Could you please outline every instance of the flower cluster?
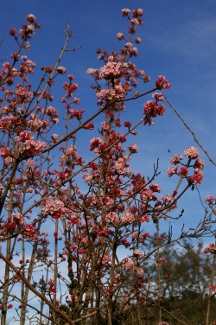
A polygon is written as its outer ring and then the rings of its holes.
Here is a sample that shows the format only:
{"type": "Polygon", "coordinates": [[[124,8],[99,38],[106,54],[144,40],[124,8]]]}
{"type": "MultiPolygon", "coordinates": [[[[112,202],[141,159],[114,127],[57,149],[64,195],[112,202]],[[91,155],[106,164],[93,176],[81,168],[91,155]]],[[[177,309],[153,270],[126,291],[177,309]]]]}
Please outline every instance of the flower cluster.
{"type": "Polygon", "coordinates": [[[210,244],[204,249],[204,253],[209,253],[216,254],[216,244],[210,244]]]}
{"type": "Polygon", "coordinates": [[[201,184],[202,182],[203,177],[203,173],[202,171],[204,167],[204,162],[199,156],[199,152],[197,148],[193,147],[190,147],[184,151],[184,155],[188,158],[188,162],[187,164],[183,164],[182,159],[183,161],[183,156],[177,154],[172,157],[170,161],[174,166],[169,168],[168,168],[167,172],[169,177],[174,176],[172,175],[176,174],[187,179],[190,184],[196,183],[194,184],[201,184]],[[189,167],[193,168],[193,175],[188,175],[189,173],[189,167]],[[183,166],[179,168],[177,165],[179,164],[183,166]]]}
{"type": "Polygon", "coordinates": [[[145,114],[144,124],[154,125],[153,117],[154,118],[158,116],[162,116],[165,114],[166,110],[164,105],[159,105],[157,99],[154,103],[151,99],[144,104],[144,109],[143,114],[145,114]]]}
{"type": "Polygon", "coordinates": [[[127,270],[132,270],[134,267],[134,263],[132,259],[130,258],[125,258],[122,263],[122,266],[127,270]]]}
{"type": "Polygon", "coordinates": [[[46,147],[46,143],[38,140],[34,140],[34,139],[31,132],[27,131],[24,131],[20,132],[19,136],[16,137],[16,139],[19,143],[20,151],[23,155],[24,154],[29,157],[30,156],[34,156],[40,154],[46,147]]]}
{"type": "Polygon", "coordinates": [[[171,83],[169,83],[167,79],[164,76],[160,75],[159,74],[158,78],[155,83],[156,86],[159,90],[164,89],[169,89],[171,87],[171,83]]]}

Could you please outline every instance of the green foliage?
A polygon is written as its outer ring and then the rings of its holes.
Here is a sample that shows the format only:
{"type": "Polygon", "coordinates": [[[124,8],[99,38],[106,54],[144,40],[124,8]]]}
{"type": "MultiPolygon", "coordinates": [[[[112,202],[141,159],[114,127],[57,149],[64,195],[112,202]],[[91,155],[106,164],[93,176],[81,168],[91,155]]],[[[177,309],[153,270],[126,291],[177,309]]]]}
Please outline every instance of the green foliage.
{"type": "MultiPolygon", "coordinates": [[[[173,325],[184,324],[196,325],[205,323],[212,266],[212,256],[203,253],[203,244],[199,243],[193,246],[191,242],[184,240],[181,245],[174,244],[161,249],[159,253],[160,257],[166,258],[166,262],[160,265],[156,263],[158,256],[158,252],[153,254],[151,262],[145,265],[146,271],[149,275],[150,280],[148,286],[148,291],[145,314],[149,324],[157,324],[153,320],[152,313],[159,316],[159,309],[161,309],[162,319],[173,325]],[[156,301],[151,300],[159,291],[161,297],[156,301]]],[[[212,295],[211,302],[210,318],[211,322],[216,319],[216,298],[212,295]]],[[[149,246],[154,247],[152,243],[149,246]]]]}

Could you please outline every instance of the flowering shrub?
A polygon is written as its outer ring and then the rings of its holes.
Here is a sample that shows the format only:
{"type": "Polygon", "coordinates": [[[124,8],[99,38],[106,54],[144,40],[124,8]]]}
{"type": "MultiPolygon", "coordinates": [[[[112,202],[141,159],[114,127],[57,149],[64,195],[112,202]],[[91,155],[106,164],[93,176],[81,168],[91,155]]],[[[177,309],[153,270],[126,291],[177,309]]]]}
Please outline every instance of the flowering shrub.
{"type": "MultiPolygon", "coordinates": [[[[134,175],[129,162],[138,151],[138,146],[134,143],[125,145],[128,135],[136,135],[138,125],[153,125],[156,117],[165,115],[166,109],[162,103],[164,94],[156,91],[169,89],[171,85],[164,76],[159,75],[154,88],[141,93],[137,91],[138,84],[143,88],[150,79],[143,70],[138,70],[132,59],[138,55],[137,47],[142,38],[135,36],[137,27],[142,25],[142,9],[133,10],[123,9],[122,16],[127,18],[129,24],[127,36],[121,32],[117,33],[117,39],[123,43],[119,53],[97,50],[98,58],[102,63],[101,68],[88,68],[87,74],[92,75],[95,84],[90,87],[96,92],[97,104],[99,108],[95,114],[86,118],[84,109],[79,109],[80,99],[75,96],[78,86],[74,81],[75,77],[70,72],[66,78],[66,68],[59,65],[71,35],[68,28],[65,43],[55,66],[46,66],[41,69],[41,77],[37,88],[33,89],[29,81],[37,65],[22,53],[31,48],[29,42],[40,26],[32,13],[26,17],[27,22],[18,32],[13,27],[9,33],[18,44],[18,50],[10,55],[10,62],[4,62],[0,71],[0,130],[1,134],[0,153],[1,160],[0,209],[0,239],[2,243],[0,258],[5,267],[0,290],[1,295],[2,325],[6,324],[9,309],[16,309],[16,320],[25,325],[25,320],[33,317],[31,309],[36,311],[35,322],[41,325],[46,318],[54,324],[73,324],[81,322],[85,324],[112,324],[113,319],[126,324],[137,323],[141,313],[140,306],[147,308],[146,298],[147,292],[146,283],[150,283],[150,278],[143,262],[155,252],[144,252],[145,244],[153,235],[145,229],[150,222],[155,225],[158,233],[156,248],[158,252],[160,247],[168,244],[172,240],[170,231],[162,238],[159,229],[159,222],[168,219],[176,207],[179,199],[189,188],[202,183],[204,163],[200,158],[198,150],[192,146],[184,152],[186,159],[177,154],[170,161],[173,166],[168,169],[168,176],[177,176],[178,183],[170,194],[160,195],[162,189],[154,181],[158,174],[157,166],[150,178],[138,173],[134,175]],[[121,119],[128,100],[132,100],[151,93],[153,99],[146,101],[140,114],[142,118],[136,125],[126,120],[121,127],[121,119]],[[59,101],[64,107],[64,116],[60,117],[54,103],[54,81],[56,77],[65,78],[63,83],[63,96],[59,101]],[[81,130],[89,136],[89,150],[95,154],[91,161],[80,155],[76,144],[81,130]],[[100,115],[102,124],[94,128],[94,118],[100,115]],[[121,248],[126,251],[127,257],[121,257],[121,248]],[[38,279],[33,272],[37,270],[41,271],[38,279]],[[21,291],[13,295],[17,284],[21,291]],[[57,125],[65,126],[65,134],[57,125]],[[89,135],[89,131],[94,131],[94,135],[89,135]],[[15,262],[18,255],[20,262],[15,262]],[[40,308],[36,302],[39,298],[40,308]]],[[[182,233],[180,237],[190,236],[195,237],[197,233],[203,231],[202,225],[189,234],[182,233]]],[[[155,263],[159,266],[167,260],[158,254],[155,263]]],[[[215,247],[211,246],[206,252],[213,252],[215,247]]],[[[169,324],[160,318],[159,324],[169,324]]],[[[211,197],[208,204],[214,204],[211,197]]],[[[151,297],[152,301],[159,298],[151,297]]]]}

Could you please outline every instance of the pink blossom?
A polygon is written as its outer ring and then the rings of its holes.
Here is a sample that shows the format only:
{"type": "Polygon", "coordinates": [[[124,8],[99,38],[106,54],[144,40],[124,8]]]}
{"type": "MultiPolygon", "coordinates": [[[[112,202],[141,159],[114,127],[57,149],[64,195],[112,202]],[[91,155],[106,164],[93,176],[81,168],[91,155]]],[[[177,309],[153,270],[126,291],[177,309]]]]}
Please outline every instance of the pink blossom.
{"type": "Polygon", "coordinates": [[[11,28],[9,32],[9,33],[11,36],[15,36],[16,34],[16,29],[15,28],[11,28]]]}
{"type": "Polygon", "coordinates": [[[188,149],[184,151],[185,156],[186,156],[191,159],[195,159],[199,157],[199,152],[197,148],[193,147],[189,147],[188,149]]]}
{"type": "Polygon", "coordinates": [[[84,128],[88,130],[93,130],[94,129],[94,125],[91,121],[90,123],[85,124],[84,128]]]}
{"type": "Polygon", "coordinates": [[[177,166],[173,166],[173,167],[168,168],[167,173],[169,177],[174,176],[172,175],[177,174],[178,168],[177,166]]]}
{"type": "Polygon", "coordinates": [[[133,18],[130,20],[131,24],[136,25],[141,25],[141,21],[140,20],[136,18],[133,18]]]}
{"type": "Polygon", "coordinates": [[[148,232],[145,233],[141,235],[140,236],[138,240],[141,244],[143,242],[149,237],[151,237],[151,234],[148,232]]]}
{"type": "Polygon", "coordinates": [[[42,236],[48,236],[48,232],[47,231],[43,231],[39,234],[42,236]]]}
{"type": "Polygon", "coordinates": [[[154,192],[151,190],[147,188],[144,188],[140,193],[140,199],[143,201],[154,200],[155,196],[154,198],[154,192]]]}
{"type": "Polygon", "coordinates": [[[124,69],[123,71],[122,66],[119,62],[115,62],[109,61],[104,67],[100,68],[100,71],[99,78],[111,79],[112,78],[117,78],[123,75],[124,73],[124,69]]]}
{"type": "Polygon", "coordinates": [[[120,221],[120,219],[116,213],[114,212],[109,212],[105,217],[105,221],[109,223],[111,223],[115,225],[120,221]]]}
{"type": "Polygon", "coordinates": [[[209,288],[211,289],[209,290],[216,292],[216,285],[215,284],[211,284],[209,288]]]}
{"type": "Polygon", "coordinates": [[[131,122],[127,121],[125,121],[124,124],[124,126],[130,128],[131,124],[131,122]]]}
{"type": "Polygon", "coordinates": [[[216,254],[216,244],[210,244],[204,249],[204,253],[208,253],[209,252],[213,254],[216,254]]]}
{"type": "Polygon", "coordinates": [[[125,258],[122,263],[122,265],[125,269],[129,270],[133,269],[134,265],[134,263],[131,258],[125,258]]]}
{"type": "Polygon", "coordinates": [[[130,236],[134,239],[137,238],[139,233],[137,232],[139,231],[133,231],[130,236]]]}
{"type": "Polygon", "coordinates": [[[23,226],[25,222],[24,221],[23,215],[22,214],[17,212],[18,213],[13,214],[13,219],[15,223],[16,221],[16,224],[20,225],[18,226],[23,226]]]}
{"type": "Polygon", "coordinates": [[[127,42],[125,45],[125,47],[130,48],[132,48],[132,44],[133,45],[131,42],[127,42]]]}
{"type": "Polygon", "coordinates": [[[125,173],[125,169],[126,163],[124,159],[122,158],[117,158],[119,159],[115,162],[114,167],[119,174],[123,174],[125,173]]]}
{"type": "Polygon", "coordinates": [[[181,167],[178,172],[178,175],[185,176],[188,174],[188,168],[186,167],[181,167]]]}
{"type": "Polygon", "coordinates": [[[142,41],[140,37],[137,37],[135,40],[135,42],[138,44],[142,42],[140,41],[142,41]]]}
{"type": "Polygon", "coordinates": [[[54,142],[58,141],[58,134],[52,134],[51,137],[54,142]]]}
{"type": "Polygon", "coordinates": [[[137,267],[135,270],[135,274],[139,276],[143,276],[144,272],[142,268],[137,267]]]}
{"type": "Polygon", "coordinates": [[[158,102],[159,101],[163,101],[164,97],[165,96],[161,93],[155,93],[151,95],[153,96],[152,97],[158,102]]]}
{"type": "Polygon", "coordinates": [[[188,177],[188,181],[196,184],[201,184],[202,182],[203,176],[203,172],[199,169],[195,169],[194,171],[194,175],[190,177],[188,177]]]}
{"type": "Polygon", "coordinates": [[[138,151],[138,146],[135,144],[131,144],[128,148],[131,154],[132,153],[137,153],[138,151]]]}
{"type": "Polygon", "coordinates": [[[84,173],[83,178],[86,183],[90,182],[93,178],[93,173],[87,173],[89,174],[85,174],[84,173]]]}
{"type": "Polygon", "coordinates": [[[123,16],[127,16],[131,11],[131,10],[127,8],[123,8],[125,9],[122,9],[121,14],[123,16]]]}
{"type": "Polygon", "coordinates": [[[141,222],[149,222],[150,220],[149,216],[148,215],[145,215],[138,217],[138,221],[141,222]]]}
{"type": "Polygon", "coordinates": [[[26,18],[26,20],[30,22],[31,23],[35,22],[36,20],[36,19],[35,15],[31,14],[28,14],[26,18]]]}
{"type": "Polygon", "coordinates": [[[118,32],[116,36],[118,40],[122,40],[124,38],[124,34],[119,32],[119,34],[118,32]]]}
{"type": "Polygon", "coordinates": [[[65,74],[66,72],[66,68],[62,66],[58,66],[57,68],[57,72],[60,74],[65,74]]]}
{"type": "Polygon", "coordinates": [[[88,74],[93,74],[99,71],[97,70],[98,69],[88,68],[86,72],[88,74]]]}
{"type": "Polygon", "coordinates": [[[132,13],[133,17],[139,17],[143,15],[143,9],[139,8],[132,11],[132,13]]]}
{"type": "Polygon", "coordinates": [[[102,129],[108,131],[110,127],[109,124],[107,124],[104,120],[101,124],[102,129]]]}
{"type": "Polygon", "coordinates": [[[157,184],[151,184],[149,187],[152,192],[156,192],[160,193],[161,190],[159,185],[157,184]]]}
{"type": "Polygon", "coordinates": [[[160,89],[168,89],[172,86],[171,85],[164,76],[159,75],[157,81],[155,83],[157,88],[160,89]]]}
{"type": "Polygon", "coordinates": [[[201,159],[198,157],[195,162],[194,167],[201,169],[204,169],[205,162],[201,159]]]}
{"type": "Polygon", "coordinates": [[[130,224],[134,222],[135,221],[135,217],[133,213],[132,213],[128,210],[126,210],[123,214],[121,220],[122,223],[125,224],[130,224]]]}
{"type": "Polygon", "coordinates": [[[182,155],[175,154],[170,160],[170,163],[175,165],[178,164],[182,159],[183,161],[183,159],[182,155]]]}
{"type": "Polygon", "coordinates": [[[214,203],[216,201],[216,197],[213,195],[210,195],[206,196],[205,202],[208,203],[214,203]]]}
{"type": "Polygon", "coordinates": [[[165,198],[167,202],[170,202],[168,203],[172,202],[173,198],[173,194],[167,194],[165,198]]]}
{"type": "Polygon", "coordinates": [[[139,249],[135,249],[133,253],[133,254],[136,258],[141,259],[143,255],[143,254],[139,249]]]}
{"type": "Polygon", "coordinates": [[[99,257],[99,263],[106,264],[111,260],[111,256],[107,255],[103,255],[99,257]]]}
{"type": "Polygon", "coordinates": [[[24,233],[28,236],[32,237],[34,235],[35,231],[35,230],[34,226],[29,224],[30,225],[26,225],[25,230],[26,232],[24,233]]]}
{"type": "Polygon", "coordinates": [[[8,165],[14,161],[14,158],[10,157],[6,157],[4,160],[5,165],[8,165]]]}
{"type": "Polygon", "coordinates": [[[166,262],[167,261],[165,257],[163,257],[159,258],[156,262],[157,264],[161,264],[166,262]]]}
{"type": "Polygon", "coordinates": [[[104,143],[104,142],[101,138],[97,137],[97,139],[95,136],[94,138],[90,140],[90,147],[89,145],[90,151],[94,151],[94,153],[99,153],[101,147],[104,143]]]}

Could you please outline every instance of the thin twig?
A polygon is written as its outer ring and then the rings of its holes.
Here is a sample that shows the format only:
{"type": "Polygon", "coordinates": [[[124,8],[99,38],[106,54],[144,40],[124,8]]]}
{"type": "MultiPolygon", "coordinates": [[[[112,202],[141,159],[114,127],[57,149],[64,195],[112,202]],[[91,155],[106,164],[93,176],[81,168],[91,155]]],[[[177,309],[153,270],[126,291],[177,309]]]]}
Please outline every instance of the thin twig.
{"type": "Polygon", "coordinates": [[[180,115],[178,112],[170,102],[167,98],[168,97],[164,96],[165,99],[168,104],[172,109],[178,117],[181,120],[184,125],[192,135],[193,137],[195,142],[197,143],[200,148],[205,154],[208,158],[212,164],[216,166],[216,162],[213,160],[205,149],[201,144],[197,138],[195,134],[184,120],[180,115]]]}

